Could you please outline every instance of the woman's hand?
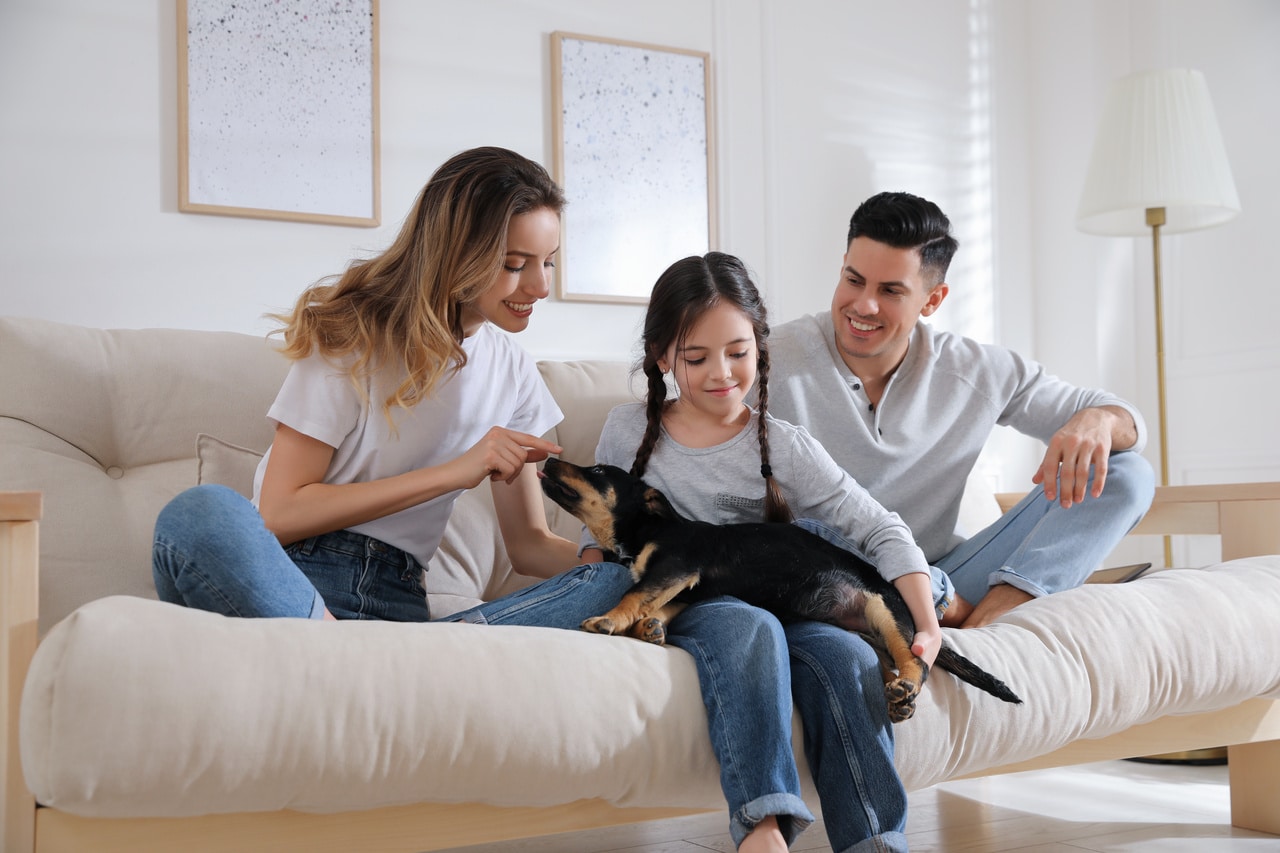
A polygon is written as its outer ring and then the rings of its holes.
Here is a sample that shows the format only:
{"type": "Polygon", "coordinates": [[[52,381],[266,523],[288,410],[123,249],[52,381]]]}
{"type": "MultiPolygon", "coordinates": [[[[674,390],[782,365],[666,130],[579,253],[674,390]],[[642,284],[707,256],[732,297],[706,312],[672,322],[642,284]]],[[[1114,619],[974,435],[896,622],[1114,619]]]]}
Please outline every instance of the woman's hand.
{"type": "MultiPolygon", "coordinates": [[[[500,427],[492,427],[479,442],[459,457],[441,465],[416,469],[382,479],[330,485],[323,480],[336,450],[281,423],[277,428],[260,493],[259,508],[267,526],[284,545],[317,534],[347,528],[395,513],[456,490],[473,488],[487,477],[510,484],[515,482],[528,462],[539,461],[562,448],[539,437],[500,427]]],[[[529,476],[532,483],[526,503],[543,513],[535,476],[529,476]]]]}
{"type": "Polygon", "coordinates": [[[487,477],[494,482],[502,481],[510,486],[520,474],[525,464],[539,462],[551,455],[562,452],[560,446],[539,437],[498,426],[494,426],[474,445],[454,462],[461,473],[461,479],[467,488],[473,488],[487,477]]]}

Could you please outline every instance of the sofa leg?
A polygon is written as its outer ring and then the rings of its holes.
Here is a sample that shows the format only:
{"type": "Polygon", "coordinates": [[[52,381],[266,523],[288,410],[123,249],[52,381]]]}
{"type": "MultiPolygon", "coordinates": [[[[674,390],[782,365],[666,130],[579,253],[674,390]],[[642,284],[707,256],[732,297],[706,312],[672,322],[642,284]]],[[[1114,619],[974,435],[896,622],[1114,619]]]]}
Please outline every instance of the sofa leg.
{"type": "Polygon", "coordinates": [[[24,781],[18,754],[18,718],[21,691],[37,645],[38,621],[38,524],[43,506],[39,493],[0,492],[0,726],[3,730],[3,739],[0,743],[0,850],[25,853],[34,849],[35,827],[35,802],[24,781]]]}
{"type": "Polygon", "coordinates": [[[1240,828],[1280,835],[1280,811],[1276,807],[1276,792],[1280,787],[1280,740],[1229,746],[1228,759],[1232,824],[1240,828]]]}

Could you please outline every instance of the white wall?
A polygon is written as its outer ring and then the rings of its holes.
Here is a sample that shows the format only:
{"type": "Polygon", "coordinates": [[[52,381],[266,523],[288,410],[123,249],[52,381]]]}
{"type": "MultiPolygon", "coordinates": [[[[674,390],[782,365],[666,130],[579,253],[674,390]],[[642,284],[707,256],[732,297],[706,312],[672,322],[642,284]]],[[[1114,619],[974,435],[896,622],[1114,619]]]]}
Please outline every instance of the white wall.
{"type": "MultiPolygon", "coordinates": [[[[261,332],[272,328],[260,315],[289,306],[305,285],[344,268],[351,257],[377,252],[389,243],[423,183],[440,163],[459,150],[482,144],[504,145],[549,165],[551,158],[549,32],[558,29],[710,51],[714,48],[712,1],[654,0],[642,4],[580,0],[535,3],[470,0],[466,3],[380,0],[382,227],[371,229],[186,214],[177,212],[176,6],[173,0],[103,4],[87,0],[5,0],[0,8],[0,185],[5,188],[0,207],[0,311],[105,327],[169,326],[261,332]]],[[[522,342],[538,355],[628,357],[643,309],[552,302],[541,306],[522,342]]]]}
{"type": "MultiPolygon", "coordinates": [[[[1280,351],[1275,330],[1280,291],[1270,284],[1266,249],[1280,224],[1280,172],[1274,154],[1274,137],[1280,130],[1280,100],[1268,91],[1280,78],[1280,4],[1267,0],[1133,0],[1127,3],[1026,3],[1023,36],[1029,58],[1026,115],[1030,147],[1027,261],[1032,299],[1030,352],[1072,381],[1111,387],[1138,403],[1153,433],[1146,455],[1159,470],[1152,240],[1088,236],[1075,231],[1073,222],[1094,133],[1109,81],[1132,71],[1174,67],[1198,68],[1206,75],[1244,211],[1236,220],[1215,229],[1162,238],[1170,483],[1246,482],[1280,479],[1280,454],[1274,436],[1280,406],[1271,390],[1280,386],[1280,351]]],[[[1198,563],[1211,544],[1189,540],[1175,543],[1175,557],[1198,563]]],[[[1018,283],[999,277],[1001,295],[1018,283]]]]}
{"type": "MultiPolygon", "coordinates": [[[[902,0],[707,0],[381,1],[382,228],[364,229],[183,214],[176,212],[176,14],[172,0],[104,4],[90,0],[0,0],[0,312],[100,326],[160,326],[266,331],[261,313],[285,307],[310,282],[386,245],[424,180],[449,154],[477,144],[500,144],[551,163],[549,32],[562,30],[710,51],[716,87],[721,248],[740,254],[757,273],[776,322],[828,305],[850,213],[859,200],[881,189],[906,189],[934,198],[952,217],[962,245],[938,324],[1020,348],[1073,382],[1105,386],[1138,402],[1156,420],[1149,244],[1139,240],[1092,237],[1074,230],[1074,213],[1107,83],[1133,69],[1183,65],[1207,74],[1245,212],[1225,227],[1165,239],[1172,482],[1280,479],[1280,456],[1271,437],[1280,407],[1266,390],[1280,386],[1280,354],[1272,328],[1280,297],[1262,253],[1280,225],[1280,191],[1273,141],[1279,137],[1280,5],[1272,0],[902,0]]],[[[541,305],[522,341],[536,355],[628,358],[642,312],[640,308],[551,301],[541,305]]],[[[991,470],[1005,488],[1023,488],[1036,447],[1003,436],[991,470]]]]}

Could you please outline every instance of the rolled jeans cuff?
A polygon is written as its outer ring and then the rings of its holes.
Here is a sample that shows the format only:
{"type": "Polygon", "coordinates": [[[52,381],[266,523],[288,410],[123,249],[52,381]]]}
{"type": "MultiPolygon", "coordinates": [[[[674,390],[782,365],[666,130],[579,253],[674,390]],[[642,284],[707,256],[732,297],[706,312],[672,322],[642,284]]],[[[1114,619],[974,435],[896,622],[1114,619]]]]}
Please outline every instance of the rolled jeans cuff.
{"type": "Polygon", "coordinates": [[[888,832],[858,842],[838,853],[907,853],[909,848],[905,834],[900,832],[888,832]]]}
{"type": "Polygon", "coordinates": [[[789,793],[776,793],[759,797],[746,803],[730,816],[730,830],[734,845],[738,847],[755,826],[767,817],[773,816],[778,818],[779,827],[788,846],[809,826],[814,822],[815,818],[801,798],[789,793]]]}
{"type": "Polygon", "coordinates": [[[1050,594],[1048,591],[1031,579],[1006,566],[991,573],[988,579],[988,588],[992,587],[998,584],[1005,584],[1016,588],[1036,598],[1050,594]]]}

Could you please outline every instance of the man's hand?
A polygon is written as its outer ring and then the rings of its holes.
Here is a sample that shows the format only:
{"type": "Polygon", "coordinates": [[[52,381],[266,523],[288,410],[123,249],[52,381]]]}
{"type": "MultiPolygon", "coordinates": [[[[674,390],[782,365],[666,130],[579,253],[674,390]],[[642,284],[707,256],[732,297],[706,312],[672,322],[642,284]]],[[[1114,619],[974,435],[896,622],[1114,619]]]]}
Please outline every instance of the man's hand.
{"type": "Polygon", "coordinates": [[[1122,450],[1133,445],[1137,440],[1136,427],[1129,413],[1118,407],[1085,408],[1072,416],[1062,428],[1052,436],[1041,464],[1031,480],[1034,484],[1043,486],[1046,499],[1059,502],[1064,509],[1083,501],[1087,490],[1094,497],[1100,496],[1104,489],[1110,452],[1114,446],[1122,450]],[[1091,467],[1094,476],[1092,490],[1088,488],[1091,467]]]}

